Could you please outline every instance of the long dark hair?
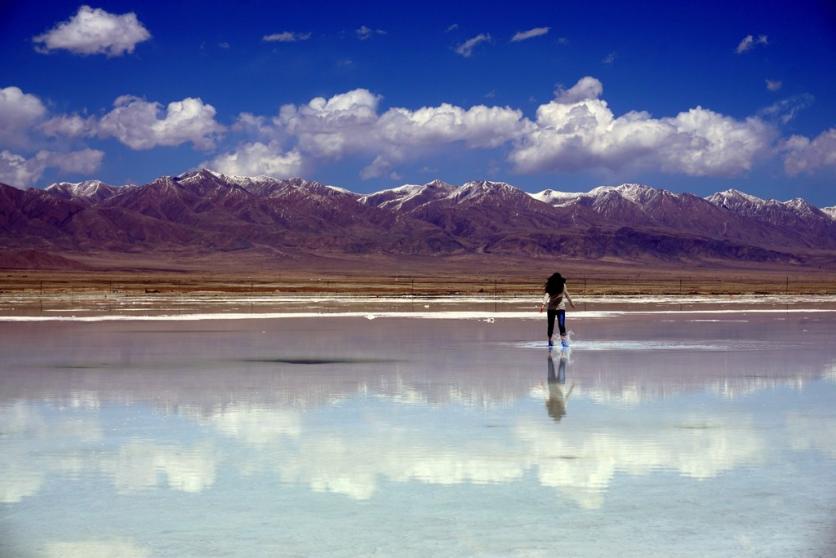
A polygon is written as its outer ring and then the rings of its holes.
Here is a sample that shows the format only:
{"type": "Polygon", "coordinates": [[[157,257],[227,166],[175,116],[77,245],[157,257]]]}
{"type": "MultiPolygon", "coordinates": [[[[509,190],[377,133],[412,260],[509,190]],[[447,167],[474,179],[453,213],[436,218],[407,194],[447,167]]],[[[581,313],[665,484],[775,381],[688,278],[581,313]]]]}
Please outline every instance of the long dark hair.
{"type": "Polygon", "coordinates": [[[561,274],[556,272],[549,277],[545,283],[544,287],[544,291],[550,295],[557,295],[563,292],[565,286],[566,280],[561,274]]]}

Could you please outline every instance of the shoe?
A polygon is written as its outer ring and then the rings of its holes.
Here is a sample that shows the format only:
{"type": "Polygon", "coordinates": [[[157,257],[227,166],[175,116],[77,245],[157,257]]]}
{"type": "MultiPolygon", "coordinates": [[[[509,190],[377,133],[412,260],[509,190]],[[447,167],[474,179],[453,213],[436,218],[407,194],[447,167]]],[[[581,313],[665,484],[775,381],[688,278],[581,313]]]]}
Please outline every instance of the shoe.
{"type": "Polygon", "coordinates": [[[564,339],[562,340],[561,341],[561,347],[565,349],[570,347],[568,340],[564,339]]]}
{"type": "Polygon", "coordinates": [[[554,345],[553,340],[549,339],[548,342],[548,347],[553,347],[554,345]]]}

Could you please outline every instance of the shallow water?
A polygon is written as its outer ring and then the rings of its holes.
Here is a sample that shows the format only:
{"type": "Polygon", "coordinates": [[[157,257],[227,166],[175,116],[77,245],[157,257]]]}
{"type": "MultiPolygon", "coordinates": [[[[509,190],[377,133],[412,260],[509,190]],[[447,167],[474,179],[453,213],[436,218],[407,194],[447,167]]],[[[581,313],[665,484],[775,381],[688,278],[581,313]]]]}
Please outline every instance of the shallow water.
{"type": "MultiPolygon", "coordinates": [[[[529,295],[462,295],[424,296],[307,294],[303,295],[278,293],[254,295],[205,292],[178,294],[81,292],[77,293],[0,293],[0,321],[130,321],[140,319],[198,320],[217,319],[241,319],[250,316],[266,319],[315,317],[322,315],[352,317],[404,317],[440,319],[487,319],[494,317],[538,319],[534,308],[542,300],[542,293],[533,292],[529,295]]],[[[627,312],[668,313],[697,312],[732,313],[744,310],[770,313],[807,311],[836,312],[836,295],[775,294],[771,295],[738,294],[734,295],[579,295],[575,298],[579,313],[591,317],[617,315],[627,312]]]]}
{"type": "Polygon", "coordinates": [[[492,319],[411,319],[390,314],[279,319],[255,319],[0,323],[0,556],[465,556],[832,556],[836,548],[836,349],[833,345],[836,315],[826,312],[739,312],[729,313],[602,314],[594,319],[568,318],[574,341],[571,351],[549,353],[541,339],[544,323],[499,315],[492,319]]]}

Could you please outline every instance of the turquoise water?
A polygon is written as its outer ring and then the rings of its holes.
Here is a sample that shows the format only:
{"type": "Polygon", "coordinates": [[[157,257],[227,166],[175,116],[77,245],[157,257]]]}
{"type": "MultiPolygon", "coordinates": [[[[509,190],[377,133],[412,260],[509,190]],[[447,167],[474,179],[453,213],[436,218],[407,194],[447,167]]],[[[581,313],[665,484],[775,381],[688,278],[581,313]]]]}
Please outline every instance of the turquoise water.
{"type": "Polygon", "coordinates": [[[180,322],[17,323],[0,325],[0,556],[125,557],[292,556],[832,556],[836,548],[836,348],[833,344],[836,316],[826,313],[743,313],[725,315],[671,314],[571,320],[574,346],[570,352],[547,352],[539,321],[498,318],[494,321],[338,317],[180,322]]]}

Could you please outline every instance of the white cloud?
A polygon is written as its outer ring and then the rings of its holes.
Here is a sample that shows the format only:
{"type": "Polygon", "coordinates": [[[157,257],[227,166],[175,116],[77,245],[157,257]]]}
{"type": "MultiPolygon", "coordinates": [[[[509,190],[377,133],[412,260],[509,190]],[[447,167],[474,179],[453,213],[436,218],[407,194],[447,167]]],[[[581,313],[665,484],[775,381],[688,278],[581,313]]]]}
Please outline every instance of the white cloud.
{"type": "Polygon", "coordinates": [[[555,91],[555,102],[566,104],[576,103],[583,100],[590,99],[596,99],[602,95],[603,91],[603,86],[599,79],[589,76],[585,76],[569,89],[567,91],[560,85],[555,91]]]}
{"type": "Polygon", "coordinates": [[[650,167],[673,173],[693,175],[735,175],[750,169],[755,158],[767,150],[775,134],[772,127],[757,118],[750,118],[740,121],[703,108],[697,107],[668,118],[653,118],[649,113],[632,111],[616,118],[604,100],[596,98],[603,92],[599,82],[593,78],[584,78],[567,91],[558,90],[558,99],[538,107],[536,124],[519,140],[509,156],[519,172],[534,172],[554,170],[575,170],[583,168],[603,168],[650,167]]]}
{"type": "Polygon", "coordinates": [[[613,64],[615,61],[617,56],[616,52],[610,52],[602,59],[602,63],[605,64],[613,64]]]}
{"type": "Polygon", "coordinates": [[[271,120],[267,117],[247,112],[244,112],[239,114],[231,128],[234,131],[241,132],[263,138],[276,139],[280,136],[279,131],[275,126],[273,126],[271,120]]]}
{"type": "Polygon", "coordinates": [[[815,99],[814,96],[808,93],[796,95],[777,101],[771,105],[762,109],[758,112],[758,116],[769,121],[783,124],[787,124],[793,120],[801,110],[805,109],[812,105],[815,99]]]}
{"type": "Polygon", "coordinates": [[[206,164],[228,174],[269,174],[277,176],[296,176],[313,166],[349,156],[368,157],[368,164],[360,171],[363,178],[393,176],[399,165],[457,145],[469,149],[491,149],[506,146],[510,148],[509,159],[520,173],[586,169],[648,169],[695,176],[733,176],[750,170],[758,158],[772,151],[778,129],[762,116],[737,119],[698,106],[670,117],[656,117],[638,110],[616,116],[602,97],[603,83],[587,75],[569,88],[557,87],[553,101],[540,105],[535,122],[526,118],[521,111],[510,107],[477,105],[466,108],[447,103],[414,109],[395,107],[380,112],[381,97],[363,88],[326,97],[317,97],[305,104],[285,104],[273,119],[249,113],[241,113],[232,129],[250,136],[249,140],[206,164]]]}
{"type": "Polygon", "coordinates": [[[81,150],[68,152],[51,152],[48,157],[48,165],[56,167],[65,172],[73,174],[90,174],[96,171],[100,166],[104,156],[104,152],[94,149],[86,148],[81,150]]]}
{"type": "Polygon", "coordinates": [[[0,151],[0,182],[16,186],[30,186],[37,181],[48,167],[54,167],[71,174],[90,174],[98,169],[104,156],[104,152],[94,149],[84,149],[79,151],[65,152],[54,152],[42,150],[29,158],[11,152],[7,150],[0,151]]]}
{"type": "Polygon", "coordinates": [[[526,31],[522,31],[515,33],[511,39],[511,42],[517,42],[529,39],[540,36],[546,35],[549,31],[551,27],[536,27],[538,28],[533,28],[526,31]]]}
{"type": "Polygon", "coordinates": [[[97,124],[95,117],[82,117],[76,114],[71,115],[58,115],[40,124],[39,128],[46,136],[51,137],[63,136],[72,138],[95,135],[97,124]]]}
{"type": "Polygon", "coordinates": [[[209,149],[213,147],[215,139],[225,129],[214,119],[216,112],[213,106],[205,103],[199,98],[189,98],[169,103],[164,115],[160,118],[161,106],[158,102],[149,102],[134,96],[121,96],[115,100],[113,110],[100,119],[98,130],[102,137],[112,136],[133,149],[149,149],[159,145],[172,146],[190,142],[199,149],[209,149]]]}
{"type": "Polygon", "coordinates": [[[784,162],[785,169],[787,173],[794,176],[803,173],[810,173],[824,167],[836,167],[836,128],[832,128],[823,132],[812,140],[806,137],[798,135],[791,136],[784,144],[784,148],[787,152],[784,162]]]}
{"type": "Polygon", "coordinates": [[[56,25],[53,29],[32,39],[39,45],[35,48],[40,52],[62,49],[78,54],[88,55],[93,54],[104,54],[110,57],[120,56],[126,53],[132,53],[138,43],[148,40],[152,36],[137,18],[136,14],[132,12],[120,15],[112,14],[100,9],[96,9],[83,5],[73,17],[56,25]]]}
{"type": "Polygon", "coordinates": [[[405,108],[392,108],[385,112],[377,121],[375,127],[383,145],[397,145],[405,147],[425,146],[462,141],[467,147],[485,148],[496,147],[517,136],[524,128],[522,112],[508,107],[490,107],[483,105],[476,105],[466,109],[443,102],[440,106],[421,108],[413,111],[405,108]]]}
{"type": "Polygon", "coordinates": [[[736,54],[741,54],[750,50],[756,46],[761,45],[765,46],[768,45],[768,37],[765,35],[760,35],[756,38],[751,34],[746,36],[741,40],[736,49],[736,54]]]}
{"type": "Polygon", "coordinates": [[[247,176],[264,175],[280,178],[296,177],[301,175],[304,167],[302,155],[296,149],[284,152],[279,144],[273,142],[266,144],[259,142],[240,144],[235,150],[220,155],[200,165],[228,175],[243,175],[247,176]]]}
{"type": "Polygon", "coordinates": [[[295,42],[308,40],[313,35],[309,32],[304,33],[298,32],[285,31],[280,33],[271,34],[263,36],[262,40],[265,42],[295,42]]]}
{"type": "Polygon", "coordinates": [[[37,96],[23,92],[20,88],[13,86],[0,89],[0,145],[15,147],[23,146],[29,143],[29,133],[31,128],[46,115],[47,109],[37,96]]]}
{"type": "Polygon", "coordinates": [[[376,35],[384,35],[387,33],[385,30],[377,29],[373,29],[365,25],[355,30],[355,34],[359,40],[367,40],[371,38],[376,35]]]}
{"type": "Polygon", "coordinates": [[[357,89],[328,98],[319,97],[315,98],[305,105],[298,106],[290,104],[282,106],[278,116],[274,121],[281,129],[296,137],[300,148],[304,151],[319,157],[330,157],[337,158],[348,152],[362,149],[363,144],[372,140],[367,135],[377,119],[377,106],[380,98],[365,89],[357,89]]]}
{"type": "Polygon", "coordinates": [[[780,90],[783,84],[782,81],[776,80],[772,80],[766,79],[765,82],[766,86],[769,91],[776,91],[780,90]]]}
{"type": "Polygon", "coordinates": [[[459,24],[455,23],[448,26],[445,32],[449,32],[448,33],[457,29],[460,27],[459,24]]]}
{"type": "Polygon", "coordinates": [[[488,34],[479,34],[458,45],[454,49],[456,53],[466,58],[470,57],[472,55],[473,51],[479,44],[491,41],[491,36],[488,34]]]}
{"type": "MultiPolygon", "coordinates": [[[[275,129],[274,136],[292,139],[305,157],[312,159],[338,159],[348,154],[372,154],[376,159],[362,172],[365,178],[385,175],[392,170],[392,165],[410,157],[457,142],[472,148],[487,148],[496,147],[519,135],[523,130],[525,122],[521,111],[505,107],[474,106],[467,109],[445,103],[438,106],[416,109],[392,108],[381,114],[377,113],[380,97],[362,88],[326,98],[318,97],[303,105],[284,105],[273,122],[275,129]]],[[[263,136],[268,133],[262,120],[250,114],[238,118],[242,125],[257,131],[263,136]]]]}

